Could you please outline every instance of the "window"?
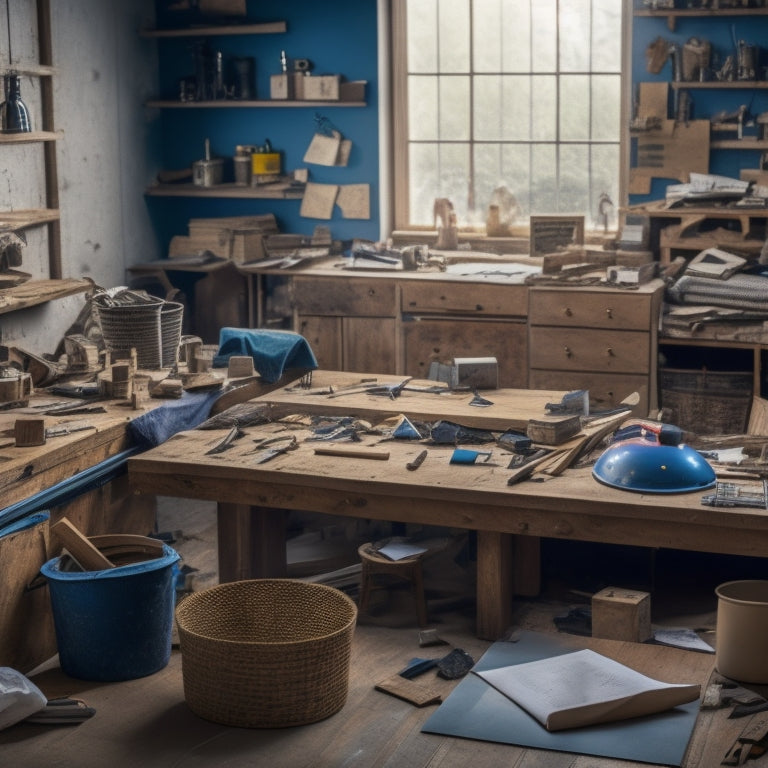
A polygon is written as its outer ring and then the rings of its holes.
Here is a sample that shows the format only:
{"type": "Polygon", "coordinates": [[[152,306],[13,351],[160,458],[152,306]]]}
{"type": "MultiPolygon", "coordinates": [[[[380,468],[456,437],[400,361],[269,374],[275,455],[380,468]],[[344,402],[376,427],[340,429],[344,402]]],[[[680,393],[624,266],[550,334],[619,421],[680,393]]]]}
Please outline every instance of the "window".
{"type": "Polygon", "coordinates": [[[489,205],[500,202],[516,216],[512,224],[527,225],[528,215],[584,214],[587,229],[606,223],[598,217],[599,210],[608,213],[614,226],[616,206],[598,205],[602,194],[618,205],[621,157],[622,95],[622,3],[617,0],[395,0],[393,7],[393,57],[395,184],[395,228],[434,227],[434,200],[446,197],[452,202],[460,228],[484,228],[489,205]]]}

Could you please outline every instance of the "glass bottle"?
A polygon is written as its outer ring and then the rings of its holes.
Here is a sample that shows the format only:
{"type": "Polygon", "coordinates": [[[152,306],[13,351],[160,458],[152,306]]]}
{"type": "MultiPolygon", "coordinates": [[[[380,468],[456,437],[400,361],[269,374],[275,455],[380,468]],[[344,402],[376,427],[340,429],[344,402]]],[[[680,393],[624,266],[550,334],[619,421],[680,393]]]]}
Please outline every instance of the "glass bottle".
{"type": "Polygon", "coordinates": [[[20,89],[20,78],[18,74],[12,73],[4,75],[5,100],[0,106],[0,130],[4,133],[12,133],[31,132],[32,128],[29,112],[27,107],[21,98],[20,89]]]}

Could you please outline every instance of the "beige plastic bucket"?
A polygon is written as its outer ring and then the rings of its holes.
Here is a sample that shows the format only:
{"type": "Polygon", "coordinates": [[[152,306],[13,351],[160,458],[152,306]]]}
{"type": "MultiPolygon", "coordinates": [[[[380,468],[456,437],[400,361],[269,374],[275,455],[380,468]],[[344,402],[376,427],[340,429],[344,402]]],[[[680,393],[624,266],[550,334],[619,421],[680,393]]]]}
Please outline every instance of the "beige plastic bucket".
{"type": "Polygon", "coordinates": [[[718,586],[715,591],[718,597],[716,647],[716,668],[720,674],[739,682],[762,684],[768,683],[768,580],[745,580],[727,582],[718,586]]]}

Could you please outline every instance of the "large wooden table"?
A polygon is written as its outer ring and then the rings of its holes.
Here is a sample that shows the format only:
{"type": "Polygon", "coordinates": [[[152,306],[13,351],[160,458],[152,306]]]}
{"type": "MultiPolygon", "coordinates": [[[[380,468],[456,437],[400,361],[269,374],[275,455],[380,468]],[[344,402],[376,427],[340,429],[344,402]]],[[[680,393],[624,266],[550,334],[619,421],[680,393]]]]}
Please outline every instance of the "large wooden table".
{"type": "MultiPolygon", "coordinates": [[[[477,531],[477,634],[486,639],[498,639],[509,624],[513,594],[534,592],[538,581],[538,537],[545,537],[756,556],[768,555],[768,513],[753,508],[711,508],[701,504],[702,493],[674,494],[642,494],[605,487],[592,478],[590,468],[570,469],[560,476],[508,485],[510,456],[494,446],[491,462],[451,466],[452,447],[389,440],[368,434],[361,443],[336,445],[350,449],[389,451],[388,461],[316,455],[315,448],[325,443],[305,442],[310,430],[295,427],[299,447],[264,464],[254,464],[254,440],[287,433],[286,425],[275,422],[245,429],[248,434],[223,453],[205,455],[227,431],[193,431],[178,434],[160,446],[129,460],[129,481],[136,492],[218,501],[219,564],[221,581],[285,575],[285,510],[304,510],[344,516],[455,527],[477,531]],[[419,469],[410,472],[405,466],[426,447],[430,454],[419,469]]],[[[463,413],[473,425],[499,429],[520,425],[543,414],[543,406],[563,393],[503,390],[482,393],[495,404],[484,409],[466,405],[469,395],[433,395],[405,392],[396,400],[370,395],[351,395],[332,398],[279,389],[263,397],[283,413],[357,413],[378,421],[403,412],[416,419],[421,412],[442,413],[446,419],[459,421],[463,413]]],[[[312,384],[317,388],[340,375],[316,373],[312,384]]],[[[378,381],[397,381],[397,377],[379,377],[378,381]]]]}

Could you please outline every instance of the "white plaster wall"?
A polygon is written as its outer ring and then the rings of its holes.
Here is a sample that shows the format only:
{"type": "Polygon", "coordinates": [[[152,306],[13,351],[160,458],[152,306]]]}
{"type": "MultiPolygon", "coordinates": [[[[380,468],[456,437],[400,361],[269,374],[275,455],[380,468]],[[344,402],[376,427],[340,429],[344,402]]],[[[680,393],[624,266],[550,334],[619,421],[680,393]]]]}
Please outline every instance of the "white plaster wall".
{"type": "MultiPolygon", "coordinates": [[[[51,0],[54,61],[58,73],[54,80],[54,120],[63,137],[56,143],[60,201],[63,277],[88,277],[103,287],[126,284],[126,264],[160,258],[160,251],[146,209],[143,192],[156,173],[156,156],[152,122],[142,103],[157,92],[156,42],[139,36],[140,27],[152,26],[155,0],[51,0]]],[[[0,316],[0,343],[14,342],[37,353],[52,352],[84,304],[82,296],[57,300],[41,306],[0,316]]],[[[31,266],[41,260],[37,254],[25,255],[31,266]]],[[[36,274],[37,267],[27,269],[26,264],[21,268],[36,274]]]]}

